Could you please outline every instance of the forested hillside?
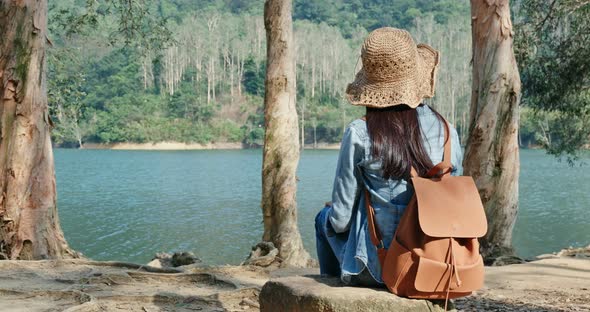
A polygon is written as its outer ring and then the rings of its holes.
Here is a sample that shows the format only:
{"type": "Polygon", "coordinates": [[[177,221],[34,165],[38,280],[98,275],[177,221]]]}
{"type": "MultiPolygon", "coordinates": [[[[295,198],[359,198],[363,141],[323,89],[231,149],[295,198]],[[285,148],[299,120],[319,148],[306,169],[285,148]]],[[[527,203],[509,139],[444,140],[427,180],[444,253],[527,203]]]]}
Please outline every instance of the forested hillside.
{"type": "MultiPolygon", "coordinates": [[[[146,8],[156,19],[164,19],[173,37],[157,50],[158,42],[149,41],[113,42],[117,23],[106,9],[98,5],[93,22],[69,34],[63,16],[65,11],[85,15],[87,2],[79,0],[61,0],[50,3],[50,26],[53,45],[49,52],[49,88],[52,119],[55,123],[54,142],[61,146],[80,147],[85,143],[140,142],[176,141],[181,142],[242,142],[249,145],[261,145],[264,131],[262,112],[265,68],[265,34],[262,16],[264,0],[167,0],[149,1],[150,7],[146,8]]],[[[370,30],[383,26],[408,28],[417,40],[428,43],[441,51],[442,57],[435,98],[429,102],[454,123],[464,139],[471,90],[470,79],[471,44],[469,3],[465,0],[420,1],[350,0],[329,0],[321,1],[295,0],[294,5],[298,101],[301,128],[306,144],[338,141],[344,127],[353,119],[363,114],[363,110],[349,105],[342,94],[360,66],[359,56],[361,43],[370,30]]]]}

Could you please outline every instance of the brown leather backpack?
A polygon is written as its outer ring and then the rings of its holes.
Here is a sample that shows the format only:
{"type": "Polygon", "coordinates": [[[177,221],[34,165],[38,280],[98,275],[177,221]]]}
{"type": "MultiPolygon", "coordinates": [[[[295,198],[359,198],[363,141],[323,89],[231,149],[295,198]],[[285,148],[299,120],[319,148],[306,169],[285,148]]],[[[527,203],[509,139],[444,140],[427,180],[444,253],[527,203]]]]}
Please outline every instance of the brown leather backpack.
{"type": "Polygon", "coordinates": [[[451,146],[448,126],[445,121],[445,137],[443,161],[432,168],[425,177],[418,177],[413,167],[411,181],[415,192],[401,219],[389,249],[385,249],[375,221],[375,216],[368,190],[365,195],[369,230],[372,242],[376,246],[382,269],[382,279],[390,291],[400,296],[421,299],[445,299],[445,311],[448,299],[466,296],[483,286],[484,276],[484,265],[479,250],[478,238],[484,236],[487,231],[487,223],[482,203],[476,185],[470,176],[450,176],[452,166],[450,162],[451,146]]]}

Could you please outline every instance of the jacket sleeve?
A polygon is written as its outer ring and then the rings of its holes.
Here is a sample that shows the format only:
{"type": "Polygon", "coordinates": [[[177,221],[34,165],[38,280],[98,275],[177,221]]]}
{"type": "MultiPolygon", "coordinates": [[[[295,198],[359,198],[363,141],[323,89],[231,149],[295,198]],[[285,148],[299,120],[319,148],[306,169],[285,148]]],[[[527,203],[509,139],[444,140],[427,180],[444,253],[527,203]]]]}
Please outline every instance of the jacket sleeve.
{"type": "Polygon", "coordinates": [[[359,193],[359,187],[361,187],[360,173],[358,170],[357,165],[362,159],[364,151],[361,139],[353,127],[349,126],[344,133],[341,145],[334,182],[332,196],[332,207],[330,210],[328,219],[336,233],[341,233],[345,232],[349,229],[355,201],[359,193]]]}

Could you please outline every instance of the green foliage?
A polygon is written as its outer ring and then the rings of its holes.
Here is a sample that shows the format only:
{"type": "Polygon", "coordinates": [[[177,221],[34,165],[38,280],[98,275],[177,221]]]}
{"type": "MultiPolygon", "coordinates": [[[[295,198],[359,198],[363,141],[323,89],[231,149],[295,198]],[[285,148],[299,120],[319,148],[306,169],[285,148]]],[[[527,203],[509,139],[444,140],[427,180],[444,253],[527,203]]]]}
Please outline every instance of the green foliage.
{"type": "Polygon", "coordinates": [[[549,124],[554,124],[550,132],[550,140],[545,140],[544,145],[550,153],[560,156],[566,156],[571,160],[577,158],[577,151],[590,142],[590,135],[587,130],[590,125],[590,68],[590,4],[576,1],[556,1],[526,0],[514,9],[518,15],[517,22],[516,48],[523,84],[523,104],[534,112],[535,116],[551,116],[549,124]]]}
{"type": "Polygon", "coordinates": [[[91,60],[84,68],[87,74],[85,89],[87,96],[84,100],[88,106],[97,109],[103,109],[107,100],[117,97],[125,96],[138,88],[139,68],[138,58],[133,49],[127,48],[116,49],[104,57],[95,61],[91,60]]]}
{"type": "Polygon", "coordinates": [[[87,95],[86,90],[87,76],[85,72],[81,70],[82,66],[80,55],[66,48],[60,47],[56,47],[49,50],[47,54],[48,62],[48,92],[49,112],[55,126],[52,132],[53,138],[56,144],[64,146],[79,147],[91,135],[96,132],[95,125],[96,120],[89,110],[89,108],[84,101],[87,95]]]}
{"type": "Polygon", "coordinates": [[[128,142],[138,142],[138,143],[167,141],[207,143],[213,139],[215,132],[209,126],[186,119],[176,118],[170,118],[162,114],[162,97],[151,95],[126,95],[111,100],[106,103],[105,110],[97,113],[97,134],[96,140],[105,143],[128,142]]]}
{"type": "Polygon", "coordinates": [[[190,119],[195,122],[207,122],[214,116],[215,110],[214,105],[201,101],[198,95],[195,91],[195,86],[188,81],[182,81],[178,90],[173,95],[169,97],[169,101],[167,107],[169,117],[190,119]]]}
{"type": "Polygon", "coordinates": [[[445,24],[457,17],[464,16],[469,16],[469,2],[462,0],[399,0],[395,1],[385,0],[374,0],[370,1],[358,0],[326,0],[322,1],[294,0],[295,11],[294,15],[295,19],[309,20],[317,23],[324,22],[332,26],[336,26],[343,31],[346,37],[350,37],[356,26],[360,26],[370,31],[377,28],[387,26],[402,28],[410,28],[415,18],[429,15],[433,15],[438,23],[445,24]]]}
{"type": "Polygon", "coordinates": [[[245,61],[244,66],[244,79],[243,84],[246,92],[253,95],[264,96],[265,83],[266,63],[262,61],[262,64],[257,64],[255,60],[250,57],[245,61]]]}
{"type": "MultiPolygon", "coordinates": [[[[50,84],[52,116],[56,123],[53,140],[59,145],[76,146],[89,142],[146,142],[169,141],[192,142],[241,142],[251,145],[261,145],[264,138],[263,104],[266,54],[264,25],[262,20],[263,0],[182,0],[132,1],[128,3],[116,0],[95,1],[65,0],[52,3],[50,9],[50,28],[55,44],[50,61],[50,84]],[[122,39],[126,45],[114,45],[122,39]]],[[[345,87],[354,77],[360,46],[368,31],[381,26],[412,28],[413,33],[443,51],[443,63],[438,93],[443,95],[433,103],[447,117],[451,115],[450,98],[455,99],[457,110],[466,110],[468,58],[456,51],[467,51],[469,10],[467,1],[440,0],[436,1],[332,0],[320,1],[294,0],[298,111],[305,120],[305,142],[339,142],[343,130],[350,121],[364,114],[364,109],[349,105],[344,96],[345,87]],[[445,39],[435,42],[434,35],[445,39]],[[459,70],[462,59],[466,65],[459,70]]]]}
{"type": "Polygon", "coordinates": [[[51,17],[49,28],[52,32],[57,32],[69,37],[76,35],[90,35],[98,28],[105,28],[106,23],[111,25],[105,36],[108,40],[109,44],[114,45],[122,40],[127,45],[136,45],[149,50],[160,50],[171,42],[172,34],[169,29],[166,18],[159,14],[155,2],[144,0],[106,0],[98,1],[88,0],[83,2],[74,0],[62,0],[51,3],[49,9],[51,17]]]}
{"type": "Polygon", "coordinates": [[[264,141],[264,137],[265,133],[263,128],[261,127],[251,129],[247,134],[247,137],[245,141],[246,144],[251,145],[256,145],[260,146],[262,145],[264,141]]]}
{"type": "Polygon", "coordinates": [[[241,127],[233,121],[228,119],[220,120],[212,123],[212,133],[215,141],[228,142],[243,142],[245,135],[245,129],[241,127]]]}

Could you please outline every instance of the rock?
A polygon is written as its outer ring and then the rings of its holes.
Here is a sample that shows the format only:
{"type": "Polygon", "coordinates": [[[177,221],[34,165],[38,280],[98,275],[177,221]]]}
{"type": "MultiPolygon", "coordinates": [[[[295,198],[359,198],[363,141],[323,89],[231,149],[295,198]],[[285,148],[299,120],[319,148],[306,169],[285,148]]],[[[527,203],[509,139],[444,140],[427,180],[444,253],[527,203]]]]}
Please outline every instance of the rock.
{"type": "Polygon", "coordinates": [[[570,246],[569,248],[563,249],[558,252],[556,252],[549,254],[543,254],[535,257],[538,259],[547,259],[568,258],[573,258],[586,259],[590,258],[590,244],[586,247],[576,248],[570,246]]]}
{"type": "Polygon", "coordinates": [[[152,267],[161,268],[169,268],[173,267],[172,262],[172,255],[171,255],[167,253],[157,253],[154,257],[147,265],[152,267]]]}
{"type": "Polygon", "coordinates": [[[558,256],[554,253],[552,254],[542,254],[535,257],[535,258],[539,260],[546,259],[555,259],[560,257],[558,256]]]}
{"type": "Polygon", "coordinates": [[[249,256],[243,264],[244,265],[252,265],[256,266],[267,267],[274,263],[278,259],[277,257],[279,252],[272,242],[262,242],[252,247],[252,250],[249,256]]]}
{"type": "Polygon", "coordinates": [[[201,262],[201,260],[192,253],[190,252],[175,252],[173,255],[171,260],[172,266],[177,267],[181,266],[195,264],[193,263],[201,262]]]}
{"type": "Polygon", "coordinates": [[[576,248],[570,247],[566,249],[564,249],[557,253],[557,256],[562,257],[566,257],[579,258],[583,259],[590,258],[590,244],[586,247],[576,248]]]}
{"type": "Polygon", "coordinates": [[[527,262],[523,259],[519,257],[513,255],[509,255],[507,256],[502,256],[498,257],[492,262],[491,266],[502,266],[516,264],[522,264],[527,262]]]}
{"type": "Polygon", "coordinates": [[[241,306],[248,306],[256,308],[260,308],[260,304],[250,299],[246,298],[244,298],[240,303],[241,306]]]}
{"type": "Polygon", "coordinates": [[[157,268],[164,268],[165,266],[162,260],[158,259],[154,259],[148,263],[146,264],[149,266],[157,268]]]}
{"type": "Polygon", "coordinates": [[[147,265],[152,267],[161,268],[167,268],[183,266],[189,265],[197,263],[201,263],[201,260],[192,253],[190,252],[176,252],[172,255],[168,253],[157,253],[153,259],[147,265]]]}
{"type": "Polygon", "coordinates": [[[171,254],[163,252],[159,253],[156,253],[155,257],[153,258],[156,259],[169,259],[173,256],[171,254]]]}
{"type": "MultiPolygon", "coordinates": [[[[297,277],[286,277],[271,280],[264,285],[259,296],[261,312],[272,312],[276,311],[289,312],[381,312],[385,311],[396,312],[429,312],[444,311],[444,301],[436,303],[424,300],[417,300],[402,298],[390,293],[385,289],[377,289],[343,286],[338,278],[324,278],[317,276],[301,276],[297,277]]],[[[449,311],[455,311],[451,303],[449,301],[449,311]]]]}
{"type": "MultiPolygon", "coordinates": [[[[484,264],[487,266],[501,266],[499,259],[503,257],[510,257],[514,256],[516,258],[515,250],[511,247],[501,246],[495,245],[491,245],[483,249],[481,254],[484,260],[484,264]]],[[[521,259],[523,262],[525,260],[521,259]]],[[[506,264],[511,264],[510,262],[506,264]]]]}

